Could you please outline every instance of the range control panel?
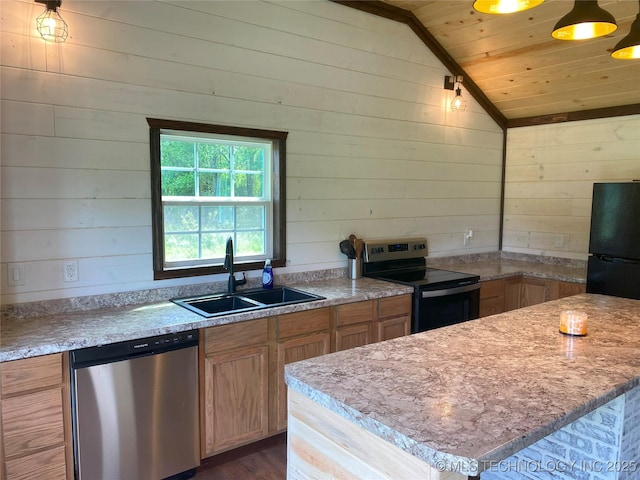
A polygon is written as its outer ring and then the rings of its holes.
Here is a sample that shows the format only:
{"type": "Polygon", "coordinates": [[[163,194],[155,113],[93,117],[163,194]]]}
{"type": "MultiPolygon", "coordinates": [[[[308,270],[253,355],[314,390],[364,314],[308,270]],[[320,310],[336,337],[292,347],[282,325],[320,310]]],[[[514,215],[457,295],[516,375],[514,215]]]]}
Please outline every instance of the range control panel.
{"type": "Polygon", "coordinates": [[[399,239],[369,240],[364,240],[364,262],[369,263],[374,262],[412,258],[427,257],[427,240],[423,237],[415,237],[417,238],[399,239]]]}

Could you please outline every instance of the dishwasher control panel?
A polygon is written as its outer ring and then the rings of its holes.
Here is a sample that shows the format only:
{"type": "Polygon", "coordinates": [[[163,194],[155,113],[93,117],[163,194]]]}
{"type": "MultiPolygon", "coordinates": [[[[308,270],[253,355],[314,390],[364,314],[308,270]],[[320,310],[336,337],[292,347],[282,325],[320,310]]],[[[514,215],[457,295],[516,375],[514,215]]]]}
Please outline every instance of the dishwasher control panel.
{"type": "Polygon", "coordinates": [[[75,350],[70,352],[70,360],[72,368],[81,368],[103,363],[107,363],[134,358],[140,356],[151,355],[169,351],[198,345],[198,330],[192,330],[188,331],[172,333],[163,335],[131,340],[98,346],[75,350]]]}

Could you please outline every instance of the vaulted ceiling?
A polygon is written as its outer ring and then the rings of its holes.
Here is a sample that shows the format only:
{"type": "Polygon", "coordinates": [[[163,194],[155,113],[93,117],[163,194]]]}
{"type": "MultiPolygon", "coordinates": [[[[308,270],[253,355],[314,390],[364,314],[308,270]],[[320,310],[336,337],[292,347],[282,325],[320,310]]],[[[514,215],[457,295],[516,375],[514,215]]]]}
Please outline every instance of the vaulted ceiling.
{"type": "Polygon", "coordinates": [[[513,126],[621,114],[640,113],[640,60],[617,60],[610,57],[610,53],[616,43],[627,34],[640,8],[639,0],[600,0],[599,4],[616,18],[618,28],[614,33],[597,39],[577,41],[564,41],[553,39],[551,33],[555,23],[573,8],[573,0],[546,0],[542,5],[526,11],[507,15],[489,15],[476,12],[472,6],[473,0],[417,0],[339,1],[339,3],[407,23],[434,51],[453,74],[461,74],[465,77],[463,86],[504,126],[513,126]]]}

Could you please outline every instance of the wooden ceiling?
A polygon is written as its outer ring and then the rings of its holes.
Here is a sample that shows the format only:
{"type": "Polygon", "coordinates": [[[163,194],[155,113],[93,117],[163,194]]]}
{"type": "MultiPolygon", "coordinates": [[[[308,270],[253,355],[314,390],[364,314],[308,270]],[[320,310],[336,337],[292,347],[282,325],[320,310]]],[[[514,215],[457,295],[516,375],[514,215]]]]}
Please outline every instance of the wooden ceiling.
{"type": "Polygon", "coordinates": [[[385,0],[381,1],[338,1],[346,5],[407,23],[427,44],[436,41],[435,52],[453,74],[461,74],[465,77],[463,85],[504,127],[621,114],[640,113],[640,60],[615,60],[610,57],[610,53],[616,43],[627,34],[640,8],[639,0],[600,0],[599,4],[616,18],[618,29],[611,35],[591,40],[575,41],[563,41],[552,39],[551,32],[555,23],[573,8],[573,0],[547,0],[541,5],[527,11],[506,15],[489,15],[476,12],[472,7],[472,0],[385,0]]]}

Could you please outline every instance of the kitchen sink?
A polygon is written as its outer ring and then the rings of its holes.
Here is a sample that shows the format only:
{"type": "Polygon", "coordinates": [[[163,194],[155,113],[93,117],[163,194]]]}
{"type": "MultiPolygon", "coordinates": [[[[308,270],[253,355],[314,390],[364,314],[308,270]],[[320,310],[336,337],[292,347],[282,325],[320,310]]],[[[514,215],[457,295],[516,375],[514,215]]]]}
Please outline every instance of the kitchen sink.
{"type": "Polygon", "coordinates": [[[242,296],[251,300],[259,302],[268,305],[287,304],[304,302],[323,298],[309,293],[286,287],[282,287],[269,290],[266,289],[243,293],[242,296]]]}
{"type": "Polygon", "coordinates": [[[324,297],[288,287],[278,287],[269,290],[261,289],[249,290],[230,294],[224,293],[172,299],[171,301],[204,317],[212,317],[263,309],[292,304],[324,299],[324,297]]]}

